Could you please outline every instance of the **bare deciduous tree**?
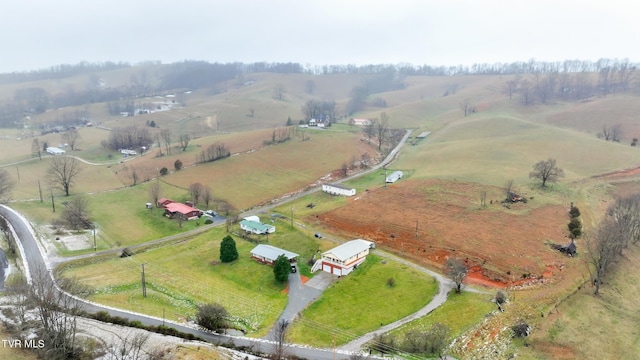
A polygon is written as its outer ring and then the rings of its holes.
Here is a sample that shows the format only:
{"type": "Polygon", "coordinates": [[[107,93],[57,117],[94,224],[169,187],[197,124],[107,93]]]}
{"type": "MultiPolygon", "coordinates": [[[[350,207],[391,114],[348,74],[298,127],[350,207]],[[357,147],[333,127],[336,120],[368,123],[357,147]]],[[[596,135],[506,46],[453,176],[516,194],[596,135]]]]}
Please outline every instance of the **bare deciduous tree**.
{"type": "Polygon", "coordinates": [[[618,124],[611,126],[607,126],[608,125],[603,125],[603,129],[601,134],[598,135],[603,138],[604,138],[605,141],[620,142],[623,131],[622,126],[618,124]]]}
{"type": "Polygon", "coordinates": [[[76,158],[65,156],[53,156],[48,171],[49,179],[52,186],[65,192],[65,196],[69,196],[69,191],[80,171],[80,163],[76,158]]]}
{"type": "Polygon", "coordinates": [[[613,205],[608,209],[607,214],[612,217],[619,230],[622,237],[622,245],[626,247],[631,244],[637,244],[640,240],[640,194],[634,194],[629,196],[617,199],[613,205]]]}
{"type": "Polygon", "coordinates": [[[290,322],[283,319],[278,322],[274,330],[274,351],[272,355],[272,359],[276,359],[278,360],[286,357],[287,343],[287,332],[290,322]]]}
{"type": "Polygon", "coordinates": [[[192,201],[193,199],[194,206],[197,206],[198,203],[200,198],[204,191],[204,187],[202,184],[198,183],[194,183],[189,186],[189,192],[191,196],[192,201]]]}
{"type": "Polygon", "coordinates": [[[503,91],[509,98],[509,100],[511,100],[513,95],[517,90],[520,79],[521,78],[517,77],[516,78],[509,80],[505,83],[503,91]]]}
{"type": "Polygon", "coordinates": [[[40,144],[39,140],[36,138],[34,138],[32,142],[32,145],[31,150],[33,155],[38,156],[39,160],[41,160],[42,156],[42,147],[40,144]]]}
{"type": "Polygon", "coordinates": [[[279,83],[275,85],[273,89],[273,97],[276,99],[281,100],[284,98],[285,88],[283,84],[281,83],[279,83]]]}
{"type": "Polygon", "coordinates": [[[162,189],[160,183],[157,181],[152,184],[151,185],[149,189],[149,195],[153,203],[156,207],[159,207],[158,201],[160,198],[162,193],[162,189]]]}
{"type": "Polygon", "coordinates": [[[464,113],[465,117],[470,114],[476,112],[476,108],[471,99],[468,98],[463,100],[460,104],[461,111],[462,109],[464,113]]]}
{"type": "Polygon", "coordinates": [[[213,199],[213,194],[210,187],[208,186],[204,186],[202,194],[202,199],[205,204],[205,205],[208,209],[209,205],[213,199]]]}
{"type": "Polygon", "coordinates": [[[605,277],[619,258],[623,248],[621,234],[618,227],[611,218],[607,218],[596,228],[593,234],[585,236],[585,243],[588,250],[588,259],[590,267],[591,276],[594,287],[594,294],[598,296],[600,287],[605,277]]]}
{"type": "Polygon", "coordinates": [[[382,150],[382,145],[386,142],[389,134],[388,121],[389,120],[388,116],[385,112],[381,112],[380,120],[376,123],[375,128],[376,135],[378,142],[378,150],[382,150]]]}
{"type": "Polygon", "coordinates": [[[468,269],[465,263],[461,260],[456,258],[451,257],[446,260],[445,266],[445,273],[453,280],[456,285],[455,293],[460,293],[462,285],[467,275],[468,269]]]}
{"type": "Polygon", "coordinates": [[[93,224],[90,218],[89,205],[87,200],[82,196],[77,196],[65,203],[65,207],[61,215],[61,219],[65,224],[65,225],[74,230],[84,229],[88,229],[92,228],[93,224]]]}
{"type": "Polygon", "coordinates": [[[130,169],[132,181],[132,186],[136,186],[139,179],[139,177],[135,169],[136,168],[131,167],[130,169]]]}
{"type": "Polygon", "coordinates": [[[75,150],[78,142],[81,137],[78,131],[74,129],[65,132],[61,135],[62,141],[70,146],[71,150],[75,150]]]}
{"type": "Polygon", "coordinates": [[[125,333],[114,333],[114,334],[118,341],[108,348],[108,355],[107,359],[112,360],[144,359],[145,352],[144,348],[149,338],[149,334],[141,331],[142,330],[132,330],[125,333]]]}
{"type": "Polygon", "coordinates": [[[0,169],[0,204],[7,203],[11,198],[11,193],[15,185],[15,183],[11,177],[8,171],[4,169],[0,169]]]}
{"type": "Polygon", "coordinates": [[[555,182],[564,176],[564,172],[562,168],[557,167],[555,159],[549,158],[549,159],[541,161],[535,164],[532,173],[531,171],[528,177],[538,179],[542,181],[542,187],[546,187],[546,182],[555,182]]]}
{"type": "Polygon", "coordinates": [[[182,147],[182,151],[185,151],[190,142],[191,138],[188,134],[181,134],[179,138],[181,149],[182,147]]]}
{"type": "Polygon", "coordinates": [[[166,154],[169,155],[171,154],[171,146],[170,148],[171,142],[171,130],[169,129],[162,129],[160,132],[160,136],[162,139],[164,143],[165,149],[166,154]]]}
{"type": "Polygon", "coordinates": [[[43,329],[44,348],[40,349],[48,359],[59,359],[78,358],[82,350],[76,343],[77,317],[82,312],[82,305],[77,297],[67,295],[85,296],[89,294],[88,289],[72,279],[61,277],[56,271],[58,286],[67,293],[59,291],[47,270],[42,268],[36,268],[32,273],[32,283],[29,289],[29,296],[35,307],[39,322],[43,329]]]}

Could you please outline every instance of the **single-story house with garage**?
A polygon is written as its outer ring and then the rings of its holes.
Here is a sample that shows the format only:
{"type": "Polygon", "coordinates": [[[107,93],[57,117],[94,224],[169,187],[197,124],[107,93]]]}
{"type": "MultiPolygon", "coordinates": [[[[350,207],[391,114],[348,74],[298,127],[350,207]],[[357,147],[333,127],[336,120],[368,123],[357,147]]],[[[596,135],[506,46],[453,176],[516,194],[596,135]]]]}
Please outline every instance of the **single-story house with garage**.
{"type": "Polygon", "coordinates": [[[322,258],[316,261],[311,270],[313,272],[320,270],[339,276],[347,275],[354,270],[365,261],[370,249],[375,248],[375,243],[361,239],[356,239],[344,243],[332,249],[322,253],[322,258]]]}
{"type": "Polygon", "coordinates": [[[176,218],[174,217],[180,216],[185,219],[190,220],[199,218],[203,213],[199,210],[185,204],[175,202],[171,202],[163,206],[165,209],[165,215],[171,218],[176,218]]]}
{"type": "Polygon", "coordinates": [[[352,196],[356,194],[356,192],[355,188],[346,187],[341,185],[335,184],[323,184],[322,187],[322,191],[330,194],[333,195],[352,196]]]}
{"type": "Polygon", "coordinates": [[[240,221],[240,225],[241,229],[247,232],[260,235],[261,234],[265,234],[274,233],[276,229],[275,226],[270,225],[261,223],[259,217],[255,216],[249,216],[240,221]]]}
{"type": "Polygon", "coordinates": [[[268,264],[272,265],[280,255],[284,255],[288,258],[290,263],[295,263],[299,255],[295,253],[285,250],[270,245],[262,244],[258,244],[251,252],[251,256],[259,262],[268,264]]]}

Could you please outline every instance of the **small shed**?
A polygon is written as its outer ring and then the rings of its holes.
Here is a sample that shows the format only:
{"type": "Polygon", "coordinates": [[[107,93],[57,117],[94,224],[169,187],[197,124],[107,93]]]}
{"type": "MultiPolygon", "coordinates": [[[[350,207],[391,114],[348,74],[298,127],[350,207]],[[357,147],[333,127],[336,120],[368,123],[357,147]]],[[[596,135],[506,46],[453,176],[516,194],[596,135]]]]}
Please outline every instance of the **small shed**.
{"type": "Polygon", "coordinates": [[[322,191],[328,193],[332,195],[353,196],[356,194],[356,189],[354,188],[347,187],[336,184],[323,184],[322,187],[322,191]]]}
{"type": "Polygon", "coordinates": [[[284,255],[288,258],[291,263],[295,263],[299,255],[295,253],[282,249],[270,245],[262,244],[258,244],[251,252],[251,257],[259,262],[269,264],[271,265],[280,255],[284,255]]]}
{"type": "Polygon", "coordinates": [[[387,183],[394,183],[403,177],[403,172],[401,171],[394,171],[394,172],[387,176],[385,180],[386,182],[387,183]]]}

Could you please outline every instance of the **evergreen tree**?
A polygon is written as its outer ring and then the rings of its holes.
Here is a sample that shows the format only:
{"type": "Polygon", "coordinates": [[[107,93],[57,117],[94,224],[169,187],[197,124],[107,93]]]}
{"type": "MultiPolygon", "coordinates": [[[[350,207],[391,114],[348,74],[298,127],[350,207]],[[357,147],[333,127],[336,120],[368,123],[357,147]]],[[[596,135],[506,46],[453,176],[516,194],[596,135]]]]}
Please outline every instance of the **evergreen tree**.
{"type": "Polygon", "coordinates": [[[284,255],[280,255],[276,260],[273,265],[273,270],[276,281],[280,282],[284,282],[288,280],[288,276],[291,271],[290,263],[288,258],[284,255]]]}
{"type": "Polygon", "coordinates": [[[226,235],[223,239],[220,246],[220,258],[221,262],[225,263],[235,261],[239,256],[234,239],[230,235],[226,235]]]}

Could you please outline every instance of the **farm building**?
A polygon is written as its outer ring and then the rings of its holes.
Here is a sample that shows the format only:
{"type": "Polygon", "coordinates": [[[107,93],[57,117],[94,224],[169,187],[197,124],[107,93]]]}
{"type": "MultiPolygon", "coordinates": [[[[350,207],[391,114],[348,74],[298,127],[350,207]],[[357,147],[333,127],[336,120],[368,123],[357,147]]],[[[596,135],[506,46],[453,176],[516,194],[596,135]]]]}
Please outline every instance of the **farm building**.
{"type": "Polygon", "coordinates": [[[261,223],[258,216],[250,216],[244,218],[240,223],[240,227],[247,232],[260,235],[261,234],[265,234],[274,233],[276,229],[275,226],[270,225],[261,223]]]}
{"type": "Polygon", "coordinates": [[[295,253],[272,246],[263,244],[258,244],[251,252],[251,256],[259,262],[269,264],[271,265],[280,255],[284,255],[288,258],[291,263],[295,263],[299,255],[295,253]]]}
{"type": "Polygon", "coordinates": [[[373,242],[361,239],[355,239],[342,244],[334,248],[323,253],[322,258],[317,261],[312,268],[312,272],[320,270],[336,275],[341,276],[346,275],[353,271],[356,267],[364,262],[370,250],[376,246],[373,242]]]}
{"type": "Polygon", "coordinates": [[[179,216],[183,217],[182,218],[190,220],[199,218],[203,213],[199,210],[185,204],[173,202],[170,202],[163,206],[165,209],[165,216],[172,218],[179,216]]]}
{"type": "Polygon", "coordinates": [[[353,125],[360,126],[368,126],[372,124],[371,120],[367,119],[359,119],[353,118],[351,122],[353,125]]]}
{"type": "Polygon", "coordinates": [[[328,193],[332,195],[352,196],[356,194],[356,192],[355,188],[350,188],[335,184],[323,184],[322,187],[322,191],[328,193]]]}
{"type": "Polygon", "coordinates": [[[393,183],[402,178],[403,176],[403,172],[401,171],[394,171],[394,172],[387,176],[385,181],[387,182],[385,183],[393,183]]]}
{"type": "Polygon", "coordinates": [[[46,150],[47,153],[53,155],[61,155],[65,154],[65,150],[55,147],[47,147],[46,150]]]}
{"type": "Polygon", "coordinates": [[[165,198],[160,198],[158,201],[157,205],[164,208],[167,204],[175,202],[173,200],[165,198]]]}

